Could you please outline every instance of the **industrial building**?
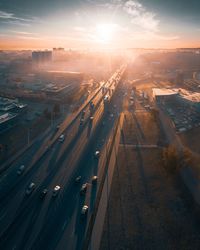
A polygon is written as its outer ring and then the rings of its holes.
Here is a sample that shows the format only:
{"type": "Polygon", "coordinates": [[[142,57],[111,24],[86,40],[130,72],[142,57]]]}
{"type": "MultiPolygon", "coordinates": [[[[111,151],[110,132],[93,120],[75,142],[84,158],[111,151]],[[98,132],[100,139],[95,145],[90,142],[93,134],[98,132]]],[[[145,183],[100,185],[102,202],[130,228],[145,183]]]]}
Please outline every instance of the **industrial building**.
{"type": "Polygon", "coordinates": [[[61,86],[54,84],[49,84],[43,89],[41,90],[46,94],[47,98],[54,99],[60,98],[60,100],[61,100],[71,93],[76,89],[74,85],[72,84],[64,85],[66,86],[60,85],[61,86]]]}
{"type": "Polygon", "coordinates": [[[17,124],[18,118],[18,114],[11,113],[7,112],[8,113],[1,113],[0,111],[0,133],[2,133],[7,130],[11,128],[17,124]]]}
{"type": "Polygon", "coordinates": [[[153,94],[151,95],[153,95],[153,99],[158,103],[163,101],[170,100],[170,99],[178,96],[179,94],[179,92],[175,89],[169,89],[161,88],[163,89],[159,88],[153,88],[152,90],[153,94]]]}
{"type": "Polygon", "coordinates": [[[0,133],[1,133],[7,130],[16,125],[19,120],[20,116],[27,110],[27,105],[25,104],[19,103],[17,99],[11,99],[3,97],[0,97],[0,133]]]}

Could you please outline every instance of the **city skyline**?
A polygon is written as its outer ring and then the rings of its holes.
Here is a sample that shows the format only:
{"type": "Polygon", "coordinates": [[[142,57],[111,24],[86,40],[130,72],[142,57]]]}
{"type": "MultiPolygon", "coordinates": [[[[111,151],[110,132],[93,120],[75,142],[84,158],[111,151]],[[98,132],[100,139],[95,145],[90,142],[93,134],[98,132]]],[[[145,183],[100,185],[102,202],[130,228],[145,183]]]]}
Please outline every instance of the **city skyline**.
{"type": "Polygon", "coordinates": [[[148,1],[146,0],[128,0],[95,1],[91,0],[77,1],[41,1],[35,1],[31,3],[23,0],[16,0],[11,2],[2,0],[0,2],[0,49],[38,49],[51,48],[57,46],[79,49],[88,48],[94,49],[133,48],[141,47],[146,48],[165,48],[169,49],[183,47],[199,47],[200,37],[200,26],[199,28],[200,19],[198,12],[200,6],[200,2],[196,0],[188,1],[183,1],[179,0],[175,2],[171,0],[166,2],[153,0],[148,1]]]}

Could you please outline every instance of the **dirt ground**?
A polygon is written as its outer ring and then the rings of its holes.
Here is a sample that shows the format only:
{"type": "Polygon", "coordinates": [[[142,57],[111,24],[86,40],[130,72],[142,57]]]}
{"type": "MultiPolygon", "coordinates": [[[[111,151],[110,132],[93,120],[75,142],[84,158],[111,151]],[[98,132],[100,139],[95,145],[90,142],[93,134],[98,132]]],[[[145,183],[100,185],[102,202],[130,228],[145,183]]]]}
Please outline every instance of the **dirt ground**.
{"type": "Polygon", "coordinates": [[[151,250],[174,249],[187,250],[192,249],[194,250],[199,249],[200,243],[200,222],[194,211],[191,201],[187,199],[185,193],[173,178],[166,174],[161,164],[161,149],[134,149],[125,145],[121,145],[120,147],[112,185],[111,193],[105,221],[103,235],[100,249],[104,250],[107,249],[144,249],[151,250]]]}
{"type": "Polygon", "coordinates": [[[124,142],[127,144],[138,144],[136,143],[145,144],[157,144],[160,133],[159,129],[153,119],[151,114],[148,112],[139,112],[135,113],[131,112],[125,112],[125,117],[123,129],[124,133],[124,137],[122,142],[124,142]]]}

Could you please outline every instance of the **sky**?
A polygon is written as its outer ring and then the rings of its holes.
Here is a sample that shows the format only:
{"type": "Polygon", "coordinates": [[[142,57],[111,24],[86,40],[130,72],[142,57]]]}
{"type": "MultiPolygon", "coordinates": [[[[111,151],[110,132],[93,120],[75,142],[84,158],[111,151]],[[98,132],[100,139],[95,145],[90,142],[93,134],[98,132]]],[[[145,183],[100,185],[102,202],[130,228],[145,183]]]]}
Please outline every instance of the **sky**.
{"type": "Polygon", "coordinates": [[[0,49],[42,49],[56,47],[60,47],[76,49],[123,48],[167,48],[192,47],[200,47],[200,0],[115,0],[34,0],[0,0],[0,49]]]}

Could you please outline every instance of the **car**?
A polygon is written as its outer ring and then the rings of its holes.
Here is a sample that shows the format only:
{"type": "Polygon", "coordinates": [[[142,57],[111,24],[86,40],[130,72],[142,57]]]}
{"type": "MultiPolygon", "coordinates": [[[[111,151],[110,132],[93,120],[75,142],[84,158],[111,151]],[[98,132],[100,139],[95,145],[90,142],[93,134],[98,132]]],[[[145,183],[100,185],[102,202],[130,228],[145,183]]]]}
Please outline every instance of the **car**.
{"type": "Polygon", "coordinates": [[[87,215],[88,211],[88,207],[89,206],[85,205],[82,207],[81,214],[83,216],[87,215]]]}
{"type": "Polygon", "coordinates": [[[52,196],[55,197],[57,196],[61,188],[60,186],[56,185],[53,190],[53,192],[52,196]]]}
{"type": "Polygon", "coordinates": [[[26,190],[26,195],[30,195],[33,191],[35,188],[35,183],[32,182],[32,184],[31,182],[26,190]]]}
{"type": "Polygon", "coordinates": [[[93,121],[94,117],[92,116],[90,116],[90,121],[93,121]]]}
{"type": "Polygon", "coordinates": [[[76,183],[80,183],[81,179],[81,176],[77,176],[79,177],[76,177],[75,182],[76,183]]]}
{"type": "Polygon", "coordinates": [[[109,96],[107,94],[104,98],[104,102],[108,102],[109,100],[109,96]]]}
{"type": "Polygon", "coordinates": [[[81,118],[80,120],[80,124],[81,126],[84,122],[84,118],[81,118]]]}
{"type": "Polygon", "coordinates": [[[98,150],[94,152],[96,153],[94,154],[95,158],[99,158],[100,154],[100,150],[99,152],[98,150]]]}
{"type": "Polygon", "coordinates": [[[92,184],[96,184],[98,179],[98,177],[97,176],[93,176],[92,179],[92,184]]]}
{"type": "Polygon", "coordinates": [[[24,172],[25,168],[25,167],[26,166],[22,165],[18,168],[17,173],[19,175],[20,175],[24,172]]]}
{"type": "Polygon", "coordinates": [[[41,193],[40,192],[40,197],[41,199],[45,198],[46,194],[47,196],[48,189],[43,189],[41,193]]]}
{"type": "Polygon", "coordinates": [[[56,130],[59,130],[60,129],[60,125],[57,125],[56,128],[56,130]]]}
{"type": "Polygon", "coordinates": [[[81,114],[81,117],[84,118],[86,111],[84,109],[81,114]]]}
{"type": "Polygon", "coordinates": [[[81,188],[80,190],[80,194],[82,194],[82,195],[86,193],[87,189],[87,183],[84,183],[81,188]]]}
{"type": "Polygon", "coordinates": [[[59,141],[62,142],[64,141],[65,137],[64,133],[63,135],[62,133],[59,138],[59,141]]]}

